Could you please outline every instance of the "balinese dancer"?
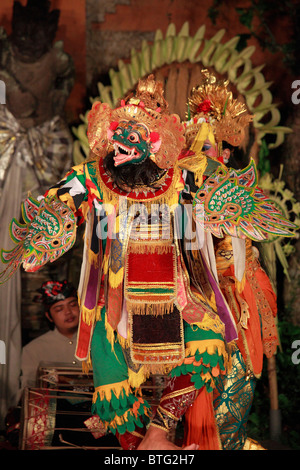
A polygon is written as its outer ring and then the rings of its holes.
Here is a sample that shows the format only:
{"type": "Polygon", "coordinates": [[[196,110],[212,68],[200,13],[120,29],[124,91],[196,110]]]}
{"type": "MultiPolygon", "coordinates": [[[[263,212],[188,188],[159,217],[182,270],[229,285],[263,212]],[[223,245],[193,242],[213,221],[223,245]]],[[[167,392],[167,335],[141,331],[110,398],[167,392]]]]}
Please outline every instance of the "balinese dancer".
{"type": "MultiPolygon", "coordinates": [[[[214,391],[214,405],[223,449],[243,449],[247,437],[246,426],[252,403],[256,380],[261,375],[263,363],[263,353],[269,358],[274,354],[279,343],[275,320],[277,309],[276,297],[270,281],[258,260],[258,250],[251,245],[253,240],[259,242],[268,240],[271,233],[280,236],[293,236],[294,227],[283,219],[269,202],[257,185],[257,173],[253,160],[244,170],[234,170],[228,163],[232,149],[243,144],[248,126],[252,119],[244,104],[235,99],[228,89],[228,82],[224,80],[217,82],[213,75],[203,70],[202,83],[193,89],[188,104],[189,116],[185,124],[187,145],[190,149],[181,164],[185,171],[186,190],[183,194],[186,202],[191,201],[195,204],[204,204],[204,224],[206,235],[203,251],[218,281],[235,320],[238,336],[233,349],[231,372],[220,379],[214,391]]],[[[190,439],[196,439],[192,432],[190,439]]]]}
{"type": "MultiPolygon", "coordinates": [[[[81,275],[78,291],[81,312],[76,353],[77,358],[93,368],[95,392],[93,402],[93,411],[107,428],[116,434],[124,449],[169,449],[177,447],[167,436],[195,401],[202,402],[198,422],[202,423],[200,436],[197,443],[201,449],[221,449],[213,408],[213,391],[219,378],[228,372],[228,345],[237,338],[236,324],[224,297],[201,251],[191,236],[189,244],[186,235],[190,214],[182,214],[180,200],[183,183],[178,157],[185,144],[184,131],[178,116],[170,114],[163,93],[162,85],[151,76],[144,80],[140,80],[135,91],[124,98],[114,110],[105,103],[95,102],[88,117],[88,133],[91,155],[87,161],[71,169],[63,180],[49,190],[39,202],[28,197],[23,206],[23,216],[27,224],[22,226],[15,219],[11,225],[11,235],[19,243],[14,251],[2,251],[2,257],[8,264],[6,273],[1,274],[4,281],[21,263],[26,271],[35,270],[62,255],[73,245],[76,234],[76,226],[85,221],[86,225],[81,275]],[[150,374],[170,374],[170,380],[154,413],[141,392],[141,386],[150,374]]],[[[195,443],[185,448],[195,449],[195,443]]]]}

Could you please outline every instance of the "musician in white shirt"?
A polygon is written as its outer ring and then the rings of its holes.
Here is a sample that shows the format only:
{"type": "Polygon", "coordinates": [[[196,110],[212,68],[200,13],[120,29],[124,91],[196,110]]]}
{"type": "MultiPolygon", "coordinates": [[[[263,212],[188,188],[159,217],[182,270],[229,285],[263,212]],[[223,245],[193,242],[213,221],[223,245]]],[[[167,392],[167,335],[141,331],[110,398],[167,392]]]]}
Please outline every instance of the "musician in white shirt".
{"type": "Polygon", "coordinates": [[[63,363],[72,366],[80,364],[75,357],[75,353],[77,333],[79,318],[79,309],[76,289],[71,284],[66,281],[61,282],[57,281],[47,281],[42,286],[40,290],[41,294],[40,299],[45,307],[45,315],[54,328],[46,333],[34,339],[23,348],[22,355],[22,359],[21,390],[25,387],[32,387],[36,386],[36,376],[40,363],[63,363]]]}

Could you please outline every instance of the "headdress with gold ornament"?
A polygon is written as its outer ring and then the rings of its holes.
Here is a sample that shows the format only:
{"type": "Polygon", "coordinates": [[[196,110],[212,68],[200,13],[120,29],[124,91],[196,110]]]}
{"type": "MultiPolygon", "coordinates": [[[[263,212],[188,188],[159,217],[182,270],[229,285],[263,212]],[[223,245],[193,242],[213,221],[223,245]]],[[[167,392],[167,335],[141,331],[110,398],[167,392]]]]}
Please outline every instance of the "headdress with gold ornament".
{"type": "Polygon", "coordinates": [[[163,96],[163,87],[161,82],[155,82],[153,74],[144,79],[140,79],[135,91],[122,99],[119,106],[112,110],[109,105],[98,101],[94,103],[92,108],[88,115],[88,129],[87,134],[90,147],[93,153],[100,158],[105,156],[110,149],[110,143],[107,135],[109,128],[120,121],[128,120],[129,121],[134,120],[146,126],[149,130],[150,140],[160,138],[161,140],[161,145],[158,151],[151,156],[159,168],[164,169],[173,167],[181,150],[185,146],[184,129],[177,114],[170,114],[168,110],[168,106],[163,96]]]}
{"type": "Polygon", "coordinates": [[[196,137],[201,126],[206,124],[206,128],[211,130],[217,143],[225,141],[234,146],[239,146],[244,139],[246,129],[253,118],[248,112],[245,104],[233,98],[232,92],[228,90],[228,80],[223,80],[217,81],[215,77],[206,70],[202,70],[203,83],[193,88],[188,103],[188,107],[187,120],[185,124],[186,128],[186,137],[188,145],[192,143],[196,137]]]}

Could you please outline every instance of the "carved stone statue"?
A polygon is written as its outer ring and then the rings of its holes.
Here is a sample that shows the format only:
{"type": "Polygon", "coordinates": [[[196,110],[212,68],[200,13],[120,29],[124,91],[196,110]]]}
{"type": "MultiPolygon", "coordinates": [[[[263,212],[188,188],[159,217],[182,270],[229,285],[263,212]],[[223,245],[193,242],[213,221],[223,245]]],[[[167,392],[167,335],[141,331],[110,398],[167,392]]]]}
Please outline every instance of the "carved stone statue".
{"type": "MultiPolygon", "coordinates": [[[[74,82],[74,68],[72,58],[64,52],[62,42],[54,42],[60,14],[59,10],[50,10],[50,2],[46,0],[28,0],[27,5],[23,7],[18,1],[13,2],[12,32],[10,36],[0,27],[0,81],[5,91],[5,100],[1,99],[0,113],[0,237],[3,243],[10,245],[11,241],[7,235],[7,228],[12,215],[17,213],[22,199],[27,196],[28,190],[34,196],[42,195],[48,187],[61,178],[72,163],[72,146],[73,140],[67,124],[63,118],[63,109],[74,82]]],[[[0,321],[1,340],[5,342],[7,362],[0,372],[0,422],[4,417],[9,407],[14,405],[13,391],[18,389],[21,351],[21,299],[25,299],[22,309],[22,318],[26,317],[26,307],[30,301],[30,293],[19,277],[9,282],[5,288],[0,289],[0,302],[1,306],[0,321]]],[[[35,289],[35,282],[40,283],[40,277],[36,280],[32,277],[29,281],[31,291],[35,289]]]]}
{"type": "Polygon", "coordinates": [[[18,2],[14,2],[12,22],[12,33],[8,38],[3,29],[0,34],[0,79],[5,83],[6,91],[6,106],[1,106],[1,120],[0,135],[5,133],[6,139],[1,139],[1,187],[3,187],[6,170],[10,164],[11,157],[3,160],[3,145],[8,145],[8,138],[13,136],[17,137],[17,142],[9,154],[13,155],[17,144],[21,144],[22,157],[18,156],[19,162],[29,164],[35,172],[35,185],[31,177],[24,190],[42,187],[49,184],[52,177],[55,182],[70,162],[72,140],[66,125],[61,118],[64,106],[74,83],[74,68],[72,58],[63,51],[63,45],[60,41],[53,44],[59,20],[59,10],[49,11],[50,2],[46,0],[28,0],[27,6],[23,6],[18,2]]]}

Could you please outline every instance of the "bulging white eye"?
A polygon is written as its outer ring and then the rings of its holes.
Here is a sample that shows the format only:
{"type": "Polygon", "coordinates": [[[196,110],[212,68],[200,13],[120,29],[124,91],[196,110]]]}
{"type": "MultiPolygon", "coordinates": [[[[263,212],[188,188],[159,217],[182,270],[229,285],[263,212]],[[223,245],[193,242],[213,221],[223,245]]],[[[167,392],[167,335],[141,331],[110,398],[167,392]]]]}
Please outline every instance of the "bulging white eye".
{"type": "Polygon", "coordinates": [[[132,143],[138,143],[140,142],[139,135],[135,132],[131,132],[128,137],[128,140],[132,143]]]}

